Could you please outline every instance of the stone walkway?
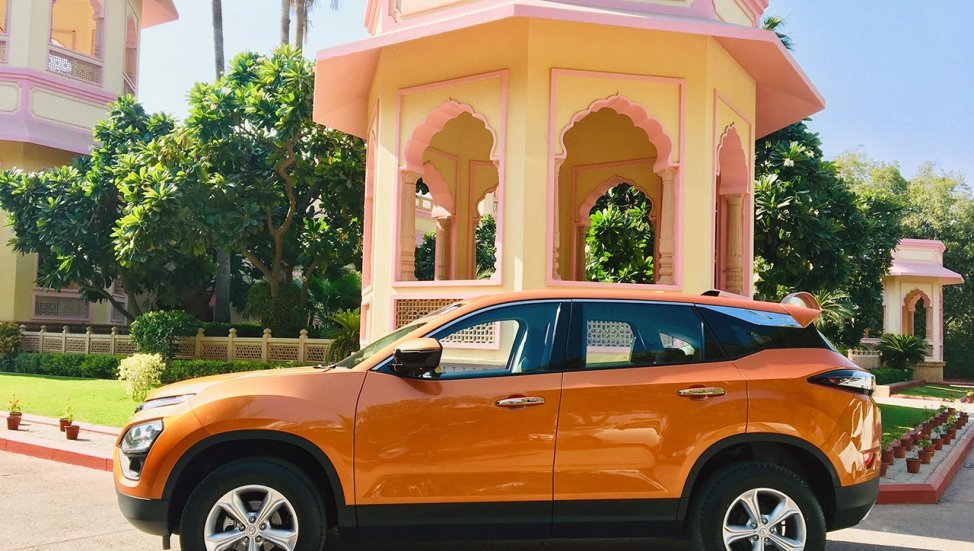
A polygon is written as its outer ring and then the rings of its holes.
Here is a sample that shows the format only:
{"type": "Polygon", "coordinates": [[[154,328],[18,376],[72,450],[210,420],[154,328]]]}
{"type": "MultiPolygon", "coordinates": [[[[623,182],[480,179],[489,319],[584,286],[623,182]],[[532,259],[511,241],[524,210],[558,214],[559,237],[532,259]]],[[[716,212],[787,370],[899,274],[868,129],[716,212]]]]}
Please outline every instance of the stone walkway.
{"type": "MultiPolygon", "coordinates": [[[[64,433],[59,430],[58,420],[25,414],[19,429],[15,431],[7,430],[4,422],[0,435],[0,450],[22,453],[34,456],[102,470],[111,470],[111,465],[113,449],[118,436],[118,429],[82,423],[78,423],[81,428],[78,439],[73,441],[67,439],[64,433]]],[[[7,418],[7,413],[3,412],[2,417],[7,418]]]]}

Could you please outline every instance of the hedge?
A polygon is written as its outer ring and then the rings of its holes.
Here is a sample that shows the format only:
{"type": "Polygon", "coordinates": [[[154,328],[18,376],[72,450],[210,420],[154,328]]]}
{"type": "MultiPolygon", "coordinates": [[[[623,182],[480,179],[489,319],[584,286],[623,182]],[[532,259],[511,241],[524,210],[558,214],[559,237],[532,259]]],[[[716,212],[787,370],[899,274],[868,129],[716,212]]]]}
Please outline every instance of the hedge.
{"type": "MultiPolygon", "coordinates": [[[[54,353],[25,353],[3,359],[0,363],[0,372],[61,376],[70,377],[106,379],[117,379],[119,362],[125,357],[54,353]]],[[[209,360],[173,360],[168,362],[161,378],[163,385],[183,380],[212,375],[306,365],[293,362],[279,363],[209,360]]]]}
{"type": "Polygon", "coordinates": [[[885,385],[912,380],[913,374],[912,370],[906,369],[882,368],[878,368],[871,371],[871,372],[876,378],[876,384],[881,385],[885,385]]]}

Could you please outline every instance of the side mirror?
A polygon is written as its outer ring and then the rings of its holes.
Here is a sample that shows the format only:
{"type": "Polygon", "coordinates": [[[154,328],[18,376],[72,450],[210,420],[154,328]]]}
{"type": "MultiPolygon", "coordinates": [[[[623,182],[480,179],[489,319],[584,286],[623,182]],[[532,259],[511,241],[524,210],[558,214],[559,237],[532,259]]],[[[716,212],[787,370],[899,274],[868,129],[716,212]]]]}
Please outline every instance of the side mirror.
{"type": "Polygon", "coordinates": [[[435,370],[439,365],[442,353],[442,347],[438,340],[431,338],[416,338],[402,343],[396,350],[393,356],[392,369],[398,376],[417,378],[435,370]]]}

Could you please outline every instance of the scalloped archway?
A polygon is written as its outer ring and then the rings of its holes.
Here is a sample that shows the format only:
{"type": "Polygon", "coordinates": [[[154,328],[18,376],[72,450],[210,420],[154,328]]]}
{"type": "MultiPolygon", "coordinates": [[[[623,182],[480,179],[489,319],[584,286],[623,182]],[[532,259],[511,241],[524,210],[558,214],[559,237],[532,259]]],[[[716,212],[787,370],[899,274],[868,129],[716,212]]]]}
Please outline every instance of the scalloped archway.
{"type": "Polygon", "coordinates": [[[476,111],[472,106],[452,100],[447,100],[429,112],[422,122],[415,128],[403,149],[403,169],[419,174],[423,174],[423,154],[430,145],[436,134],[443,130],[447,123],[463,113],[467,113],[484,124],[492,138],[491,161],[499,162],[497,132],[493,129],[484,115],[476,111]]]}
{"type": "Polygon", "coordinates": [[[616,95],[594,101],[585,109],[574,114],[567,125],[561,131],[559,137],[560,152],[556,153],[555,158],[563,161],[567,156],[567,148],[565,142],[565,137],[569,130],[589,115],[607,108],[630,119],[634,125],[642,130],[657,152],[657,157],[654,167],[654,172],[660,172],[674,165],[671,158],[673,151],[673,141],[666,132],[661,122],[647,112],[645,108],[622,95],[616,95]]]}
{"type": "Polygon", "coordinates": [[[576,223],[585,223],[589,220],[590,213],[596,202],[611,189],[622,184],[626,184],[638,190],[645,196],[652,206],[651,213],[655,213],[656,206],[650,199],[652,195],[649,190],[638,184],[632,179],[618,175],[614,175],[601,183],[585,197],[578,209],[576,223]]]}

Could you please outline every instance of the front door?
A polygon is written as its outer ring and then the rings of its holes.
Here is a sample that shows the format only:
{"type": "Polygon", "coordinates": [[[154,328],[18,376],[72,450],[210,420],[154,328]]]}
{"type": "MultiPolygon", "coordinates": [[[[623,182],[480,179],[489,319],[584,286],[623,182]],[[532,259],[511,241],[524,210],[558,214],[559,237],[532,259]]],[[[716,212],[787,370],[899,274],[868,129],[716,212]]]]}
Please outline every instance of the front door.
{"type": "Polygon", "coordinates": [[[573,306],[569,364],[575,368],[565,373],[554,472],[554,523],[556,536],[592,535],[602,530],[615,534],[653,535],[654,530],[673,526],[685,481],[694,461],[712,442],[745,431],[747,410],[746,384],[740,372],[709,339],[702,320],[691,305],[669,303],[576,301],[573,306]]]}
{"type": "Polygon", "coordinates": [[[476,536],[478,527],[489,537],[521,536],[544,537],[550,533],[553,459],[562,374],[549,371],[549,365],[561,361],[552,357],[553,346],[559,324],[567,326],[567,315],[560,319],[561,302],[531,302],[490,308],[470,315],[430,334],[443,345],[442,361],[435,373],[416,379],[399,377],[383,366],[367,375],[358,404],[355,440],[355,491],[359,525],[371,532],[388,535],[424,527],[435,528],[441,536],[476,536]]]}

